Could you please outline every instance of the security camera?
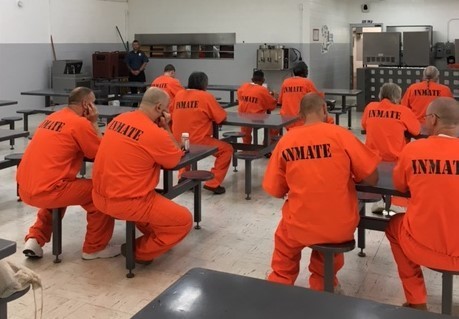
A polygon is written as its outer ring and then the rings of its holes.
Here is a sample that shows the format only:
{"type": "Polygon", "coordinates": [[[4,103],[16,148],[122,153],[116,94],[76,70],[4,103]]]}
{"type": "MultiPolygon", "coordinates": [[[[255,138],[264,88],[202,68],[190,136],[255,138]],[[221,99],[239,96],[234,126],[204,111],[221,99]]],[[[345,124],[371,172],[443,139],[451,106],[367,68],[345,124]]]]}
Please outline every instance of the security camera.
{"type": "Polygon", "coordinates": [[[370,11],[370,8],[368,4],[362,4],[361,7],[361,11],[364,13],[366,13],[370,11]]]}

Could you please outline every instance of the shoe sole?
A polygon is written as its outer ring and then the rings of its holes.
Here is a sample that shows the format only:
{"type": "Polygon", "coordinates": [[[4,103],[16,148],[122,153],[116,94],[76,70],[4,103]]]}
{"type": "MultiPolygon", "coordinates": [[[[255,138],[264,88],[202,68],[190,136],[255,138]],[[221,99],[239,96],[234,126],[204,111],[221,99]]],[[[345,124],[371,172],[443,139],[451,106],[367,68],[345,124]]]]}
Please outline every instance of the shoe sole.
{"type": "Polygon", "coordinates": [[[88,260],[103,259],[107,259],[116,257],[120,255],[121,255],[121,253],[117,253],[119,254],[108,257],[86,257],[82,256],[83,261],[84,260],[88,260]]]}
{"type": "Polygon", "coordinates": [[[23,250],[23,254],[27,257],[33,259],[39,259],[43,257],[43,256],[36,255],[34,251],[29,249],[25,249],[27,250],[23,250]]]}

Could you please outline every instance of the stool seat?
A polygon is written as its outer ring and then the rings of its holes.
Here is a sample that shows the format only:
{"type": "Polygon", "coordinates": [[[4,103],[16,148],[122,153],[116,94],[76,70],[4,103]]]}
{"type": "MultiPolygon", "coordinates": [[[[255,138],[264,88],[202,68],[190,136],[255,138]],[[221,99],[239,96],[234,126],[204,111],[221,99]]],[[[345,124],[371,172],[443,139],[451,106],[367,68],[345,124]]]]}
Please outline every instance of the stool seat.
{"type": "Polygon", "coordinates": [[[1,120],[8,121],[18,121],[22,120],[22,117],[20,116],[7,116],[9,117],[5,117],[1,118],[1,120]]]}
{"type": "Polygon", "coordinates": [[[350,251],[354,249],[355,247],[355,240],[352,240],[347,242],[336,244],[317,244],[309,246],[311,249],[324,253],[328,252],[337,253],[342,253],[350,251]]]}
{"type": "Polygon", "coordinates": [[[357,197],[360,202],[365,203],[372,203],[380,201],[382,198],[383,197],[379,194],[368,193],[362,192],[357,192],[357,197]]]}
{"type": "Polygon", "coordinates": [[[24,153],[11,153],[13,154],[9,154],[5,156],[5,160],[14,160],[19,161],[21,160],[24,153]]]}
{"type": "Polygon", "coordinates": [[[15,300],[21,297],[27,293],[30,289],[31,286],[29,285],[28,287],[20,291],[14,293],[8,297],[4,298],[0,298],[0,303],[7,303],[15,300]]]}
{"type": "Polygon", "coordinates": [[[231,131],[233,132],[225,132],[221,135],[224,137],[231,137],[235,138],[244,137],[245,135],[244,133],[235,131],[231,131]]]}
{"type": "Polygon", "coordinates": [[[192,171],[187,171],[182,174],[181,177],[182,178],[183,178],[200,181],[205,181],[210,180],[214,178],[214,174],[208,171],[202,170],[190,170],[192,171]]]}
{"type": "Polygon", "coordinates": [[[459,275],[459,271],[454,271],[444,270],[428,267],[428,268],[432,270],[440,273],[444,273],[449,274],[454,276],[455,275],[459,275]]]}
{"type": "Polygon", "coordinates": [[[239,158],[237,159],[250,160],[254,160],[263,157],[263,156],[264,155],[257,151],[242,151],[235,153],[235,157],[239,158]]]}

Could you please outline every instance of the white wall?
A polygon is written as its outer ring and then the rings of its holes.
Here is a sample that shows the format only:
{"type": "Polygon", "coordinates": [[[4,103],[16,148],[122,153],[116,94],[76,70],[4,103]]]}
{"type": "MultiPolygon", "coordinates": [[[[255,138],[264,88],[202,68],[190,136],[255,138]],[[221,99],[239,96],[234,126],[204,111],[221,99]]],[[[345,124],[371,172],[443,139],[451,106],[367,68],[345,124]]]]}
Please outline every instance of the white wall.
{"type": "Polygon", "coordinates": [[[120,41],[114,25],[118,25],[123,35],[126,36],[128,2],[118,2],[94,0],[21,0],[24,7],[18,7],[16,0],[0,0],[0,43],[49,43],[51,34],[55,43],[116,43],[120,41]]]}
{"type": "MultiPolygon", "coordinates": [[[[359,23],[363,20],[373,20],[373,22],[382,22],[384,26],[393,25],[432,25],[434,29],[434,42],[445,42],[447,39],[447,23],[449,19],[455,18],[459,18],[459,0],[382,0],[378,1],[372,0],[367,1],[363,0],[347,0],[348,4],[348,16],[349,22],[355,23],[359,23]],[[363,3],[368,3],[370,7],[370,13],[362,13],[360,6],[363,3]]],[[[459,21],[455,21],[451,23],[451,39],[459,38],[459,21]]]]}
{"type": "Polygon", "coordinates": [[[37,97],[21,96],[19,92],[37,89],[48,88],[50,84],[50,69],[53,58],[50,42],[50,35],[53,35],[56,51],[57,59],[83,59],[83,70],[87,73],[91,72],[91,56],[94,51],[105,51],[124,50],[115,28],[117,24],[125,38],[127,34],[127,14],[128,4],[126,0],[111,1],[91,0],[22,0],[23,8],[17,6],[17,0],[0,0],[0,99],[6,99],[19,101],[18,106],[4,107],[0,108],[0,116],[14,114],[17,109],[23,108],[38,107],[43,105],[43,98],[37,97]]]}
{"type": "Polygon", "coordinates": [[[300,7],[301,1],[286,0],[282,1],[264,0],[235,0],[231,1],[223,0],[190,0],[186,1],[180,0],[129,0],[129,31],[131,40],[136,33],[213,33],[236,32],[236,42],[241,43],[301,43],[301,20],[305,26],[309,24],[307,12],[305,4],[303,15],[300,7]]]}

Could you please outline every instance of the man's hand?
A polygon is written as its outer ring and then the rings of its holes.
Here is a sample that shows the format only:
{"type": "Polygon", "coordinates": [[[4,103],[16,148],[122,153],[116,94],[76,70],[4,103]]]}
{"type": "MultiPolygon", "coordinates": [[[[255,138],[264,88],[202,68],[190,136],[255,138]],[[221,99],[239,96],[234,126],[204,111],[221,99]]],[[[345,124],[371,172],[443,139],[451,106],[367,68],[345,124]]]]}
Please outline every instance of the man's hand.
{"type": "Polygon", "coordinates": [[[132,70],[131,73],[136,76],[141,72],[137,70],[132,70]]]}
{"type": "Polygon", "coordinates": [[[90,122],[95,123],[97,122],[99,115],[99,114],[96,107],[94,105],[90,104],[85,108],[83,112],[83,116],[87,118],[90,122]]]}
{"type": "Polygon", "coordinates": [[[171,116],[170,113],[166,112],[163,112],[161,116],[159,117],[158,122],[158,126],[163,128],[165,129],[169,129],[169,124],[171,120],[171,116]]]}

